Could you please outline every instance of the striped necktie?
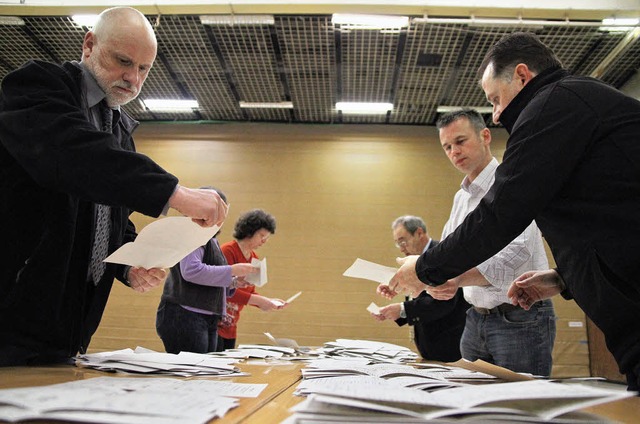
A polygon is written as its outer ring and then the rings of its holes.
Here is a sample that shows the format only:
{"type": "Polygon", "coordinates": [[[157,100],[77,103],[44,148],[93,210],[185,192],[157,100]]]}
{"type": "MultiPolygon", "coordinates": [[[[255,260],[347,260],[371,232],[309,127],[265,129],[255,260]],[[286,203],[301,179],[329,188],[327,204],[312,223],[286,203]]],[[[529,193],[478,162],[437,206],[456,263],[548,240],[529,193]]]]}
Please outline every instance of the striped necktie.
{"type": "MultiPolygon", "coordinates": [[[[99,283],[104,273],[107,264],[103,261],[106,257],[108,252],[110,227],[110,221],[111,209],[108,205],[96,204],[96,224],[90,266],[91,277],[95,285],[99,283]]],[[[103,131],[112,133],[112,125],[113,113],[111,108],[107,107],[102,107],[102,127],[103,131]]]]}

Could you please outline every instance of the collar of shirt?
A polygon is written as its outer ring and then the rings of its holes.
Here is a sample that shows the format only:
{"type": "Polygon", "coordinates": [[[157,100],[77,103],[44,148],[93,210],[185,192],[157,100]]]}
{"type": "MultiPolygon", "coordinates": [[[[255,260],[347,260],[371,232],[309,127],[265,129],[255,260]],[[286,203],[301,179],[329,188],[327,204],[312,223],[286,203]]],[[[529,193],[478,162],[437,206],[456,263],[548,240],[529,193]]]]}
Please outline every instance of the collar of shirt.
{"type": "Polygon", "coordinates": [[[428,242],[425,246],[425,247],[422,252],[423,253],[427,251],[432,243],[433,238],[432,240],[431,237],[428,242]]]}
{"type": "MultiPolygon", "coordinates": [[[[86,94],[87,104],[90,109],[92,109],[101,102],[106,99],[106,93],[101,89],[92,73],[88,71],[85,65],[81,62],[72,62],[82,70],[83,83],[86,88],[86,94]]],[[[120,106],[116,106],[111,109],[118,112],[114,114],[114,120],[113,124],[115,125],[120,114],[120,106]]]]}
{"type": "Polygon", "coordinates": [[[469,182],[468,175],[464,178],[461,184],[461,189],[473,196],[484,195],[491,187],[495,179],[495,171],[499,164],[495,156],[472,182],[469,182]]]}

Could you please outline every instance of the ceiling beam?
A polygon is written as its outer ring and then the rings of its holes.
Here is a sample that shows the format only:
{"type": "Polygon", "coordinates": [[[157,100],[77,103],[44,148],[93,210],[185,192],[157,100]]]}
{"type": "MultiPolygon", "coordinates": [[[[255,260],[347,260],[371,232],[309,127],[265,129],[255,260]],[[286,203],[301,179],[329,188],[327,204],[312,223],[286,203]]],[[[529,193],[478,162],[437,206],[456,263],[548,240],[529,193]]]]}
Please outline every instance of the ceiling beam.
{"type": "MultiPolygon", "coordinates": [[[[419,16],[462,16],[511,17],[555,19],[598,20],[607,17],[638,17],[640,13],[640,3],[636,0],[538,0],[534,2],[522,0],[493,0],[482,2],[475,0],[434,0],[428,1],[408,0],[384,1],[380,0],[306,1],[220,0],[138,0],[130,2],[132,6],[147,14],[321,14],[344,13],[387,14],[419,16]]],[[[108,7],[123,3],[116,1],[94,0],[67,0],[51,6],[50,1],[40,0],[14,0],[16,4],[0,5],[0,15],[16,15],[20,16],[39,15],[54,16],[81,13],[97,13],[108,7]]]]}

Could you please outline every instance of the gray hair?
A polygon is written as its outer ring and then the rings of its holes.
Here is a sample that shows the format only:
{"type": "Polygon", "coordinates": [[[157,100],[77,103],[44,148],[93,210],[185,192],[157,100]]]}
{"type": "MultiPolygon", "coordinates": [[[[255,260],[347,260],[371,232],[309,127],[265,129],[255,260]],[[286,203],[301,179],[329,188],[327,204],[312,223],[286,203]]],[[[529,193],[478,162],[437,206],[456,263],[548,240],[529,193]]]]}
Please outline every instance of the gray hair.
{"type": "Polygon", "coordinates": [[[466,118],[471,123],[475,130],[479,133],[487,127],[485,122],[480,113],[474,109],[468,108],[463,108],[458,110],[452,111],[444,114],[439,117],[436,123],[436,127],[439,131],[442,128],[446,127],[455,121],[462,118],[466,118]]]}
{"type": "Polygon", "coordinates": [[[400,225],[403,225],[406,230],[412,235],[416,232],[418,228],[422,228],[426,234],[427,232],[427,228],[425,223],[423,219],[417,216],[406,215],[395,219],[392,224],[392,230],[396,228],[400,225]]]}

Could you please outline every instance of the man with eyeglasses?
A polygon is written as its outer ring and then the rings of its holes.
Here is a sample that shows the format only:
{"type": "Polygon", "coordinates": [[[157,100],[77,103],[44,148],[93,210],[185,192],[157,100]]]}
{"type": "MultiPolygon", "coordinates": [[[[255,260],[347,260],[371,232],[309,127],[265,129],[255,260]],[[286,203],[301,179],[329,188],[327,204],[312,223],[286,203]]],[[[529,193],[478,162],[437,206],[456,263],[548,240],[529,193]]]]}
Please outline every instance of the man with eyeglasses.
{"type": "MultiPolygon", "coordinates": [[[[435,300],[424,291],[415,299],[406,298],[405,302],[391,304],[380,309],[380,314],[372,314],[378,321],[393,320],[400,326],[407,324],[413,327],[414,342],[420,354],[424,359],[447,362],[454,362],[461,358],[460,349],[460,339],[465,325],[466,311],[470,306],[464,299],[461,289],[451,299],[445,301],[435,300]]],[[[397,218],[392,224],[393,237],[396,245],[404,255],[418,255],[439,243],[429,237],[425,223],[420,217],[407,215],[397,218]]],[[[379,294],[386,297],[388,285],[381,285],[376,289],[379,294]]]]}

